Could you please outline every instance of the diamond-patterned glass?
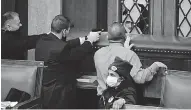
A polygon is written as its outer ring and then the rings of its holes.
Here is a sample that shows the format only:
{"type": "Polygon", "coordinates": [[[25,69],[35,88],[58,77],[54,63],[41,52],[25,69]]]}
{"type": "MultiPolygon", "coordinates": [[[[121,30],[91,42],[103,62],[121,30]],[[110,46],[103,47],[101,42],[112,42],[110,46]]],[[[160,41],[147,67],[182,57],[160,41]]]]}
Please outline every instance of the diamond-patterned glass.
{"type": "Polygon", "coordinates": [[[122,22],[125,27],[127,31],[127,32],[135,34],[149,34],[149,1],[151,0],[122,0],[122,22]]]}
{"type": "Polygon", "coordinates": [[[191,0],[177,0],[178,2],[177,1],[178,15],[178,24],[177,28],[178,36],[185,37],[191,37],[191,0]]]}

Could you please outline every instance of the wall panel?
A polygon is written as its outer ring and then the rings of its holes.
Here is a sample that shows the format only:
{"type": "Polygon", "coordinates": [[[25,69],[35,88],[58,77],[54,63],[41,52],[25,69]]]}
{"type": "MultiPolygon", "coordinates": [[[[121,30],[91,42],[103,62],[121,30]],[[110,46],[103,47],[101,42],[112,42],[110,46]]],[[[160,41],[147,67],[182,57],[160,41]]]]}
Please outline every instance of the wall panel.
{"type": "MultiPolygon", "coordinates": [[[[50,32],[51,27],[50,29],[51,22],[54,17],[59,14],[61,14],[61,0],[28,0],[28,33],[29,35],[38,34],[46,33],[50,32]]],[[[28,60],[35,60],[34,51],[35,50],[30,50],[28,53],[28,60]]]]}
{"type": "Polygon", "coordinates": [[[29,29],[28,33],[29,35],[34,34],[46,33],[50,31],[50,25],[53,18],[57,15],[61,13],[61,1],[59,0],[28,0],[28,18],[29,24],[28,31],[29,29]]]}
{"type": "Polygon", "coordinates": [[[112,23],[117,21],[121,22],[121,15],[119,14],[121,14],[119,10],[121,9],[120,5],[121,7],[121,3],[120,0],[108,0],[108,11],[107,9],[108,13],[107,12],[108,16],[107,22],[108,26],[112,24],[112,23]]]}
{"type": "Polygon", "coordinates": [[[163,26],[164,26],[163,31],[164,35],[170,37],[174,37],[176,34],[175,35],[176,31],[176,0],[163,0],[163,8],[164,6],[163,15],[164,13],[163,18],[164,19],[163,26]]]}
{"type": "Polygon", "coordinates": [[[62,0],[62,14],[65,16],[69,17],[74,24],[74,28],[72,28],[70,34],[68,36],[68,40],[71,39],[84,36],[88,34],[89,30],[90,32],[92,28],[96,28],[97,26],[97,0],[62,0]]]}
{"type": "Polygon", "coordinates": [[[63,0],[62,7],[63,13],[62,11],[63,15],[64,15],[70,18],[73,22],[75,26],[74,30],[84,31],[91,30],[91,29],[96,27],[97,11],[97,0],[63,0]]]}

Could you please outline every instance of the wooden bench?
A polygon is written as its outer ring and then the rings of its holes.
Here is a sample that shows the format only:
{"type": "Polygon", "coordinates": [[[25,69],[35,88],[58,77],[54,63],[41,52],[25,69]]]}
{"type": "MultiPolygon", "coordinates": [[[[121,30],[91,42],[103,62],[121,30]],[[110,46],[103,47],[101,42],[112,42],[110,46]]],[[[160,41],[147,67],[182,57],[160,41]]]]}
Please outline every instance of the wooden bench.
{"type": "MultiPolygon", "coordinates": [[[[159,75],[154,78],[149,84],[145,84],[144,95],[144,97],[157,98],[163,99],[161,101],[161,107],[146,106],[130,105],[126,105],[125,108],[136,109],[142,108],[149,109],[147,108],[154,109],[159,109],[163,107],[168,108],[175,108],[186,109],[191,108],[191,94],[190,96],[191,90],[191,85],[190,87],[191,81],[191,72],[187,71],[169,70],[168,71],[169,75],[163,76],[159,75]]],[[[96,77],[95,75],[93,76],[87,77],[87,74],[86,76],[82,76],[81,79],[90,79],[88,83],[88,80],[84,80],[84,82],[79,82],[78,80],[77,86],[78,88],[83,89],[93,89],[96,91],[98,83],[97,82],[97,81],[92,82],[91,79],[96,77]]]]}
{"type": "Polygon", "coordinates": [[[39,61],[28,61],[22,60],[24,61],[14,60],[3,60],[5,59],[1,60],[1,101],[4,101],[11,88],[14,88],[27,93],[30,94],[31,98],[28,100],[17,104],[14,108],[22,109],[33,108],[41,108],[42,104],[41,103],[41,93],[42,85],[43,69],[44,63],[39,61]]]}

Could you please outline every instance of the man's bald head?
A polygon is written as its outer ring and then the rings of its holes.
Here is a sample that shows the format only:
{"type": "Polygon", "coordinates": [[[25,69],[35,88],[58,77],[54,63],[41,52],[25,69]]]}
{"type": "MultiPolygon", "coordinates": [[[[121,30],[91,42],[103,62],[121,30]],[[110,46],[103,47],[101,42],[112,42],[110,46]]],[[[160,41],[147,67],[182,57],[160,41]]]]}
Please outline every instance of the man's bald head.
{"type": "Polygon", "coordinates": [[[115,40],[113,41],[118,40],[124,40],[125,39],[125,35],[126,31],[123,25],[117,22],[113,23],[109,28],[108,33],[108,40],[115,40]]]}

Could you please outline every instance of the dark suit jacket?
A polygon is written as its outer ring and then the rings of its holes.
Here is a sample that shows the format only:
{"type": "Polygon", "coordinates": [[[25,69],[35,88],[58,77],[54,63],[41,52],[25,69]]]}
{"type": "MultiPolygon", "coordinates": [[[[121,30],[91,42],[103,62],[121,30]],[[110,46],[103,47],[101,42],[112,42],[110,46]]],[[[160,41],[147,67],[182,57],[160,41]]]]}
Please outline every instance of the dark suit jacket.
{"type": "Polygon", "coordinates": [[[39,61],[44,61],[46,66],[49,66],[45,69],[44,70],[44,75],[43,82],[45,83],[50,81],[54,79],[57,79],[57,81],[63,84],[68,84],[76,82],[76,74],[80,73],[79,72],[79,66],[81,62],[88,54],[88,53],[92,51],[92,46],[90,42],[86,41],[81,45],[80,46],[80,42],[79,38],[66,42],[61,40],[57,38],[54,34],[50,33],[50,34],[44,36],[38,41],[35,53],[35,59],[39,61]]]}
{"type": "Polygon", "coordinates": [[[2,36],[1,39],[1,44],[2,48],[1,53],[1,59],[7,59],[20,60],[24,60],[25,58],[25,52],[27,52],[27,50],[32,49],[36,47],[36,43],[42,34],[40,35],[25,36],[21,36],[19,31],[14,32],[4,31],[0,31],[2,32],[1,35],[2,36]]]}

